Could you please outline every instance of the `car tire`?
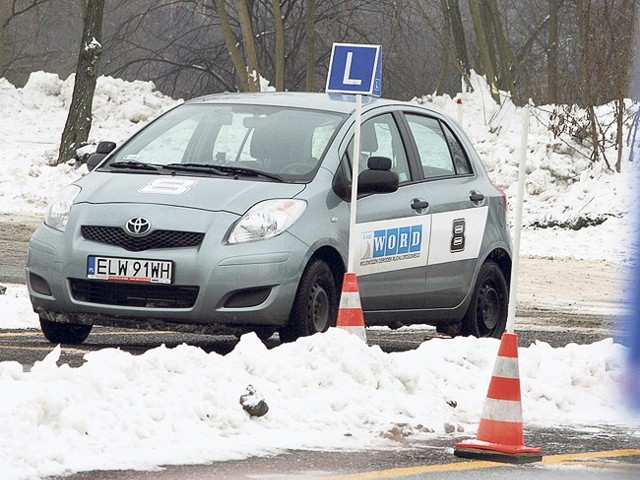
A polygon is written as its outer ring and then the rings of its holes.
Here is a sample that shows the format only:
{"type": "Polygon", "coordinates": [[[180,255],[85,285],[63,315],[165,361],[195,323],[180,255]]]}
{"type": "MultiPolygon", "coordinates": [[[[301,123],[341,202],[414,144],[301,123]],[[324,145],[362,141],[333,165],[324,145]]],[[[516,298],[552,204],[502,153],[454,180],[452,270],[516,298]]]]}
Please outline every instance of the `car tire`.
{"type": "Polygon", "coordinates": [[[466,336],[500,338],[505,329],[508,311],[508,287],[503,272],[495,262],[488,260],[481,266],[469,306],[462,322],[462,334],[466,336]]]}
{"type": "Polygon", "coordinates": [[[335,326],[338,306],[338,296],[335,278],[329,266],[322,260],[316,259],[311,262],[305,270],[300,281],[288,323],[280,329],[279,333],[281,342],[291,342],[302,336],[307,336],[326,331],[330,327],[335,326]]]}
{"type": "Polygon", "coordinates": [[[77,345],[83,343],[91,332],[92,325],[88,325],[71,323],[63,323],[51,321],[40,317],[40,325],[44,336],[49,342],[57,344],[66,344],[77,345]]]}

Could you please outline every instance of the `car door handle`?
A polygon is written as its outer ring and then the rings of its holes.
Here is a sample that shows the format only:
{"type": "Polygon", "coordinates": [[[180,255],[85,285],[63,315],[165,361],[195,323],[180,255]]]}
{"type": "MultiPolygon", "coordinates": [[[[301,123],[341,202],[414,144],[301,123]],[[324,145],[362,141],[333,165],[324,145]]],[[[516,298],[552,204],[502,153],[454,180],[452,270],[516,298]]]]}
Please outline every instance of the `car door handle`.
{"type": "Polygon", "coordinates": [[[482,193],[475,191],[471,191],[469,197],[472,202],[480,202],[484,200],[486,198],[485,197],[482,193]]]}
{"type": "Polygon", "coordinates": [[[420,210],[425,209],[429,207],[429,203],[427,201],[423,201],[415,199],[416,200],[413,200],[411,204],[411,208],[415,210],[420,210]]]}

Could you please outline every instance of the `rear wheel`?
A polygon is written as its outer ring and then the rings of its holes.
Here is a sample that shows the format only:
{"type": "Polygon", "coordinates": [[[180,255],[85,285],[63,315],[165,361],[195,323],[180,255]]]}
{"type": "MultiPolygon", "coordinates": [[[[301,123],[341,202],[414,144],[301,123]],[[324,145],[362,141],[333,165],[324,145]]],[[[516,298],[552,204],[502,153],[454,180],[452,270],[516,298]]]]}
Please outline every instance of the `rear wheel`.
{"type": "Polygon", "coordinates": [[[300,281],[289,321],[279,332],[281,341],[286,342],[294,341],[299,337],[312,335],[319,332],[324,332],[330,327],[336,324],[338,301],[336,282],[331,270],[325,261],[315,259],[308,265],[300,281]]]}
{"type": "Polygon", "coordinates": [[[508,288],[502,270],[494,261],[487,261],[481,267],[470,304],[462,322],[462,334],[469,336],[499,338],[505,330],[508,310],[508,288]]]}
{"type": "Polygon", "coordinates": [[[57,344],[68,344],[77,345],[83,343],[88,336],[92,328],[92,325],[77,324],[71,323],[61,323],[48,320],[40,316],[40,321],[41,329],[46,339],[51,342],[57,344]]]}

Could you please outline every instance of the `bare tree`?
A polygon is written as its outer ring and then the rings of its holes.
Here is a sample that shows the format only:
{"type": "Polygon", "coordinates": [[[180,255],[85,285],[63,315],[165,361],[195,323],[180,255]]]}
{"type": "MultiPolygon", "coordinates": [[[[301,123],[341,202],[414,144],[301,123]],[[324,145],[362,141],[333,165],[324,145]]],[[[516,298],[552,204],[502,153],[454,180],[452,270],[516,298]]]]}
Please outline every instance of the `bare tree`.
{"type": "Polygon", "coordinates": [[[469,75],[471,66],[468,55],[466,37],[460,9],[459,0],[441,0],[441,7],[445,19],[445,23],[450,29],[452,39],[460,72],[467,86],[471,89],[471,83],[469,79],[469,75]]]}
{"type": "Polygon", "coordinates": [[[285,36],[282,15],[281,3],[280,0],[273,0],[273,19],[275,34],[275,84],[276,90],[280,91],[284,90],[285,74],[285,36]]]}
{"type": "Polygon", "coordinates": [[[500,103],[499,91],[495,69],[495,63],[492,59],[491,45],[489,40],[491,31],[491,25],[487,24],[485,16],[482,11],[482,7],[479,0],[468,0],[470,12],[472,18],[480,61],[480,70],[484,75],[489,86],[491,95],[496,102],[500,103]]]}
{"type": "MultiPolygon", "coordinates": [[[[48,2],[50,0],[11,0],[10,7],[8,2],[0,7],[0,76],[2,76],[9,66],[6,62],[5,53],[5,36],[9,26],[22,16],[38,11],[38,7],[48,2]]],[[[20,58],[25,58],[29,55],[25,48],[20,48],[21,52],[20,58]]],[[[12,58],[11,63],[15,62],[19,58],[12,58]]]]}
{"type": "Polygon", "coordinates": [[[560,0],[548,0],[549,20],[547,58],[547,102],[554,104],[558,102],[558,46],[559,38],[558,21],[560,0]]]}
{"type": "Polygon", "coordinates": [[[314,17],[315,15],[315,0],[306,0],[305,3],[305,53],[306,57],[305,68],[305,75],[306,79],[305,86],[305,90],[310,91],[315,91],[315,55],[314,51],[315,33],[314,17]]]}
{"type": "Polygon", "coordinates": [[[86,144],[91,127],[93,98],[95,90],[100,56],[102,48],[101,42],[104,5],[105,0],[87,0],[83,31],[76,71],[73,94],[68,116],[62,136],[57,162],[58,164],[75,157],[76,150],[86,144]]]}

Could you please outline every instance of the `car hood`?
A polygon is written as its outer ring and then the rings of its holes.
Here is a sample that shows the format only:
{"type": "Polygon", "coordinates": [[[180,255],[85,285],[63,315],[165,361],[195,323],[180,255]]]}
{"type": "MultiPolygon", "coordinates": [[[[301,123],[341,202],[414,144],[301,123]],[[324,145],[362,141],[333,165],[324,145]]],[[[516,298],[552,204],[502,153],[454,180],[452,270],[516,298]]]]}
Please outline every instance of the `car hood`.
{"type": "Polygon", "coordinates": [[[188,176],[129,174],[93,172],[75,183],[83,189],[73,203],[108,204],[151,204],[173,206],[213,211],[225,211],[242,215],[252,206],[262,200],[277,198],[293,198],[306,188],[304,184],[295,184],[266,181],[258,181],[253,179],[188,176]]]}

